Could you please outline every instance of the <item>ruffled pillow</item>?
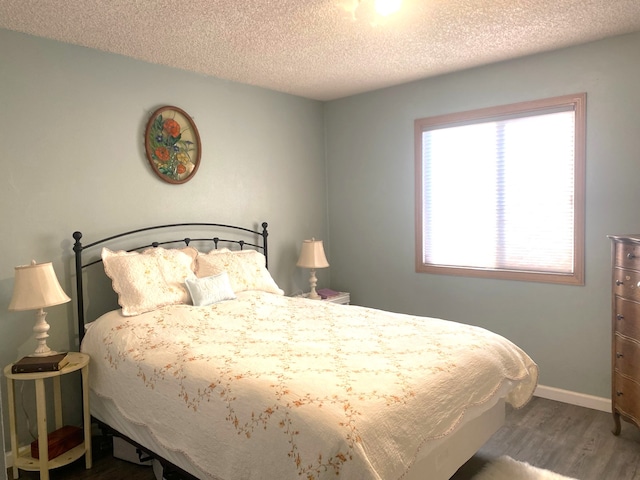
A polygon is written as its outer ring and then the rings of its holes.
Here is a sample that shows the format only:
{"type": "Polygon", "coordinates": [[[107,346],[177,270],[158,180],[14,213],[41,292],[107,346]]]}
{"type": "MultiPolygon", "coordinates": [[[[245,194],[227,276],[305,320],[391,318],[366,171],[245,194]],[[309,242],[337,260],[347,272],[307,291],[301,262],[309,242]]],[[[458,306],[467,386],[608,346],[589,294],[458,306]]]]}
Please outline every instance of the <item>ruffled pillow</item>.
{"type": "Polygon", "coordinates": [[[156,309],[162,306],[174,304],[189,304],[190,296],[185,284],[186,279],[194,276],[192,265],[193,261],[190,255],[180,251],[158,247],[142,253],[119,251],[115,252],[105,248],[101,251],[105,271],[111,280],[114,291],[118,294],[118,302],[122,309],[123,316],[132,316],[156,309]]]}
{"type": "MultiPolygon", "coordinates": [[[[197,249],[193,247],[189,246],[185,246],[185,247],[173,249],[168,249],[171,251],[178,251],[187,254],[192,260],[192,271],[196,272],[195,271],[195,259],[199,253],[197,249]]],[[[168,251],[163,247],[152,247],[147,249],[142,252],[144,254],[163,251],[168,251]]]]}
{"type": "Polygon", "coordinates": [[[265,266],[266,260],[263,254],[255,250],[248,250],[221,252],[215,250],[206,254],[201,254],[196,257],[196,275],[201,278],[216,275],[226,271],[232,288],[235,293],[247,290],[258,290],[283,295],[284,291],[278,287],[265,266]]]}

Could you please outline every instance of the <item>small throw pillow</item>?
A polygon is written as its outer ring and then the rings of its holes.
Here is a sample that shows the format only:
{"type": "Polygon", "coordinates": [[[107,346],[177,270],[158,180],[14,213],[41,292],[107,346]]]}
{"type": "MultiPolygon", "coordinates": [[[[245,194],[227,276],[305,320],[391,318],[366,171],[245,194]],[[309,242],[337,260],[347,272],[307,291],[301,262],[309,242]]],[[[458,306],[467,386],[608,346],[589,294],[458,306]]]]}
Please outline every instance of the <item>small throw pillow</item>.
{"type": "Polygon", "coordinates": [[[201,278],[187,278],[185,284],[191,296],[192,302],[194,306],[206,306],[226,300],[231,300],[236,298],[229,281],[229,277],[225,271],[217,275],[201,278]]]}

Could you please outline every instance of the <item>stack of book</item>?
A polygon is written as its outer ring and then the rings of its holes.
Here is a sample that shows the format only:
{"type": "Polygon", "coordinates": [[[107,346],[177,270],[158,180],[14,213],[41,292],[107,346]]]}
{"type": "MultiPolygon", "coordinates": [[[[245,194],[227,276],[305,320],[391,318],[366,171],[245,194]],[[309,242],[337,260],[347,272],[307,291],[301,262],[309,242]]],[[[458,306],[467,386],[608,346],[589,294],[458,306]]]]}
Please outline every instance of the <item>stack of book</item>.
{"type": "Polygon", "coordinates": [[[26,356],[13,364],[11,370],[12,374],[22,373],[47,372],[58,371],[68,364],[67,352],[48,356],[26,356]]]}
{"type": "Polygon", "coordinates": [[[317,290],[317,292],[323,300],[329,298],[334,297],[340,294],[341,293],[327,288],[324,288],[322,289],[317,290]]]}

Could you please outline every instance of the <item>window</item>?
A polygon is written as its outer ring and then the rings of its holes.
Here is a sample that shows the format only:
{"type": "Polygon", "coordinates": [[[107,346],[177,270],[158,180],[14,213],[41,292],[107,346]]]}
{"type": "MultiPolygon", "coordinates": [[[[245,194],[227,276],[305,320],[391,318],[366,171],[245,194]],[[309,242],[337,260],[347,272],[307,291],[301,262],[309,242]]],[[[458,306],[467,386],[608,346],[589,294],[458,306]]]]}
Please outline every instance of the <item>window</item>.
{"type": "Polygon", "coordinates": [[[416,271],[424,272],[580,285],[584,284],[584,249],[585,93],[415,120],[416,164],[416,271]]]}

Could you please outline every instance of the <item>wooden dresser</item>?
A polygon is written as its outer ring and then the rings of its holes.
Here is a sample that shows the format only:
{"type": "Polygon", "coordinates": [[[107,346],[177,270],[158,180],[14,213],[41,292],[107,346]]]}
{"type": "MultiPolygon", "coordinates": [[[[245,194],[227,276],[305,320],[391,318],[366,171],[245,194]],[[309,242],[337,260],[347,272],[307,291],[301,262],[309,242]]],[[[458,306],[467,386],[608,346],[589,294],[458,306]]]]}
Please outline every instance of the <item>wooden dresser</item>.
{"type": "Polygon", "coordinates": [[[609,236],[612,242],[612,402],[612,410],[615,424],[613,432],[617,436],[621,430],[621,418],[640,427],[640,233],[639,235],[609,236]]]}

